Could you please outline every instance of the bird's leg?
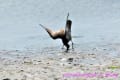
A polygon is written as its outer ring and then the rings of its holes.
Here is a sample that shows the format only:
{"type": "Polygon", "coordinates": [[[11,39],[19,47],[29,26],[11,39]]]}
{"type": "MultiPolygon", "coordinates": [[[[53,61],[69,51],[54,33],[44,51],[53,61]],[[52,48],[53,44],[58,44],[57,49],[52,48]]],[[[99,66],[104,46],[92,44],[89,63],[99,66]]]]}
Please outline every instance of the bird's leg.
{"type": "Polygon", "coordinates": [[[72,40],[71,39],[72,47],[73,51],[74,49],[74,45],[73,47],[74,44],[72,40]]]}
{"type": "Polygon", "coordinates": [[[68,45],[70,44],[67,44],[65,45],[67,49],[66,48],[66,52],[68,52],[70,46],[68,45]]]}

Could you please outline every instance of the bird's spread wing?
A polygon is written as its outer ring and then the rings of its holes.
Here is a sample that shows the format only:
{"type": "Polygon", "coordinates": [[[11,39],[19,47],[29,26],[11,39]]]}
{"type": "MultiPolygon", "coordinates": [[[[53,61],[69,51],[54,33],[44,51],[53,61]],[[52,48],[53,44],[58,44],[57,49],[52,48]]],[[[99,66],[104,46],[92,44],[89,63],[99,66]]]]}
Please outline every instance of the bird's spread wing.
{"type": "Polygon", "coordinates": [[[61,29],[57,31],[54,31],[46,27],[41,24],[39,25],[42,27],[47,31],[51,38],[55,39],[60,38],[62,38],[65,34],[65,33],[64,29],[61,29]]]}
{"type": "Polygon", "coordinates": [[[61,38],[65,36],[65,32],[64,29],[61,29],[57,31],[53,34],[57,37],[60,38],[61,38]]]}

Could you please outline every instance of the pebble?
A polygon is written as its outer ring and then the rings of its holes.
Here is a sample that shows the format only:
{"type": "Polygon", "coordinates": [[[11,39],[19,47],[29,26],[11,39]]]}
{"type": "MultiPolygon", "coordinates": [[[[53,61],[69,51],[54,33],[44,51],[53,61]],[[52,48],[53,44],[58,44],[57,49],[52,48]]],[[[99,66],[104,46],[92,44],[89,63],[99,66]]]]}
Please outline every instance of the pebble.
{"type": "Polygon", "coordinates": [[[66,61],[67,59],[66,58],[62,58],[61,61],[66,61]]]}
{"type": "Polygon", "coordinates": [[[54,78],[54,80],[59,80],[59,78],[54,78]]]}
{"type": "Polygon", "coordinates": [[[67,62],[68,61],[69,62],[73,62],[73,58],[68,58],[67,62]]]}
{"type": "Polygon", "coordinates": [[[5,80],[11,80],[8,78],[4,78],[6,79],[2,79],[5,80]]]}

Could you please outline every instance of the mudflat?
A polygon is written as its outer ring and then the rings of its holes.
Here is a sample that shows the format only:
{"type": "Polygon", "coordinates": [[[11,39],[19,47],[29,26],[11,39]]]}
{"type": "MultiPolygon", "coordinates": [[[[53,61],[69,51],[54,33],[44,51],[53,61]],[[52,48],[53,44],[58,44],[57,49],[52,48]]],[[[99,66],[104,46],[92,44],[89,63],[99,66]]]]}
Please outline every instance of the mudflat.
{"type": "Polygon", "coordinates": [[[114,44],[111,44],[94,46],[90,46],[90,43],[88,46],[80,48],[75,48],[75,51],[71,50],[68,52],[67,53],[63,50],[59,50],[54,47],[48,47],[44,49],[41,50],[43,51],[29,50],[22,51],[18,50],[10,50],[12,51],[2,50],[0,52],[0,79],[17,80],[99,80],[114,80],[112,79],[119,80],[120,78],[120,44],[116,44],[118,43],[114,44]],[[92,74],[98,74],[93,76],[92,75],[92,74]],[[85,75],[80,75],[80,74],[84,74],[85,75]],[[91,77],[90,75],[91,73],[91,77]]]}

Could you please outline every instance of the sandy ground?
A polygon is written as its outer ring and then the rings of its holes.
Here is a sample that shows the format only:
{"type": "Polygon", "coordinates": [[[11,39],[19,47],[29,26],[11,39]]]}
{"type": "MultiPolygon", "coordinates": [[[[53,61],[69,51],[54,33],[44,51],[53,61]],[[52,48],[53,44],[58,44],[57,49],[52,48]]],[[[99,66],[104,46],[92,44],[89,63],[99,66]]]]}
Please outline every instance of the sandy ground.
{"type": "Polygon", "coordinates": [[[82,49],[82,48],[78,50],[77,49],[73,50],[71,50],[67,53],[63,51],[65,50],[58,49],[60,50],[55,50],[55,48],[46,48],[41,51],[28,50],[24,51],[14,50],[9,51],[5,50],[1,50],[0,53],[0,79],[5,80],[119,80],[120,78],[120,58],[119,54],[120,48],[120,44],[110,44],[108,45],[103,45],[95,47],[88,47],[90,48],[82,49]],[[77,73],[84,74],[88,74],[86,73],[92,74],[94,73],[101,74],[103,75],[101,76],[96,75],[98,76],[91,77],[87,75],[87,77],[83,76],[74,76],[76,75],[67,76],[64,74],[79,74],[77,73]],[[107,76],[106,76],[104,75],[108,73],[111,75],[107,76]],[[115,52],[112,54],[117,54],[115,55],[111,55],[112,52],[115,52]],[[112,74],[117,74],[116,76],[112,74]],[[118,54],[116,53],[117,51],[118,53],[118,54]],[[61,50],[61,52],[59,51],[61,50]]]}

